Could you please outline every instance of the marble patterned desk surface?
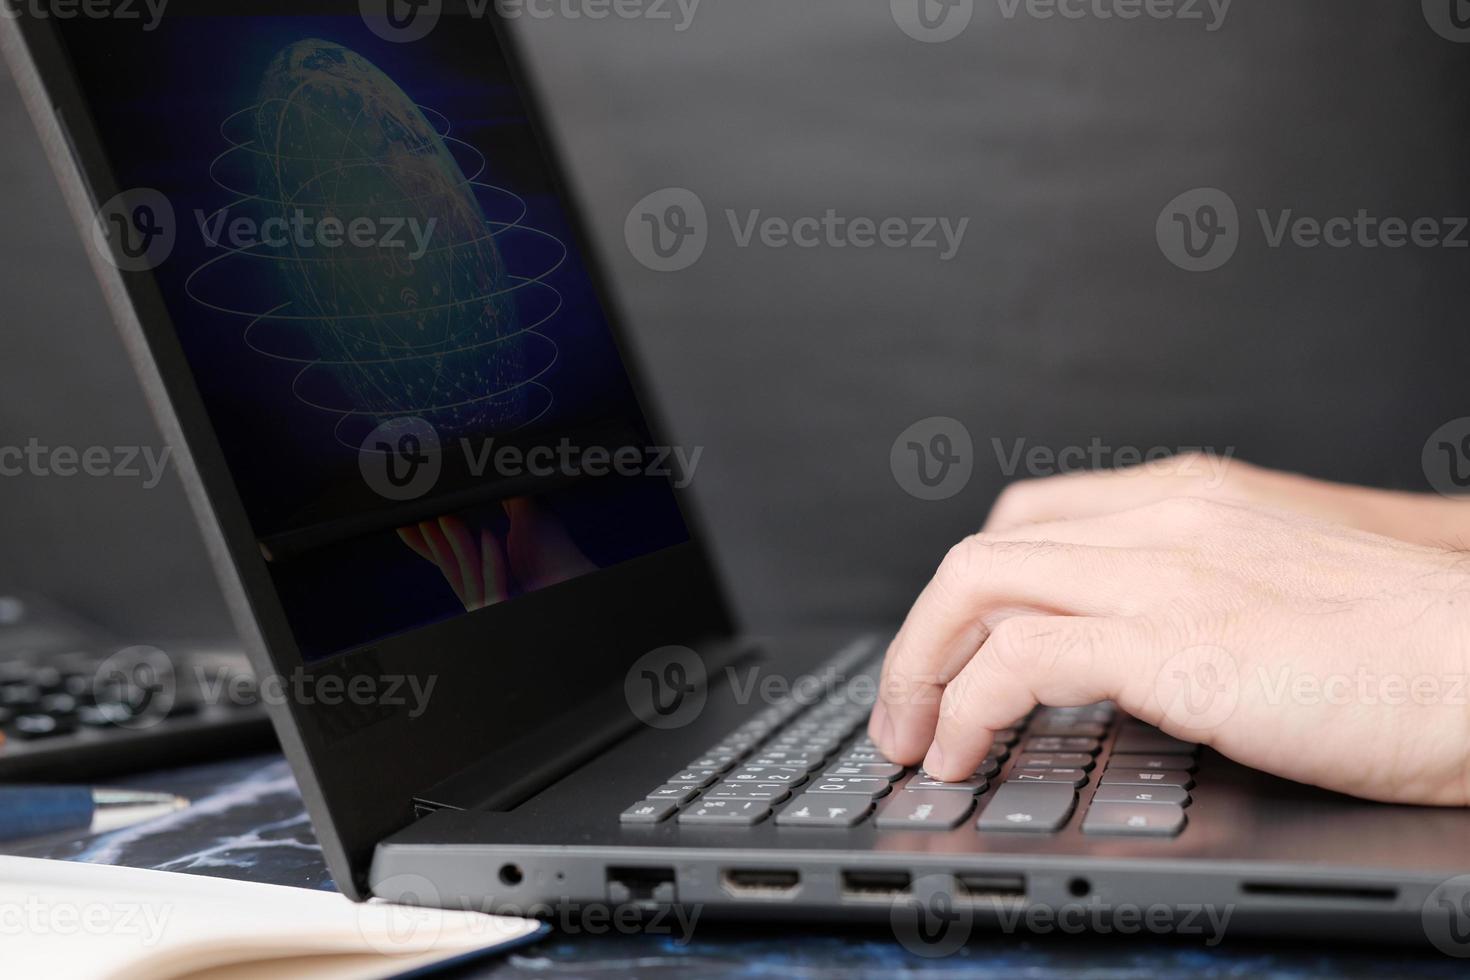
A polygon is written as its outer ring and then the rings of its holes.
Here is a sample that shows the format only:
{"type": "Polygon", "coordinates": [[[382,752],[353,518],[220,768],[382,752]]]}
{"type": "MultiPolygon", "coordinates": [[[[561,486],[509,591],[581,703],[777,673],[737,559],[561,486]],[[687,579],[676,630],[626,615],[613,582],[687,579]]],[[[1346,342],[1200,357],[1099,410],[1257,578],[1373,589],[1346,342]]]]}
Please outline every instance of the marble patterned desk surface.
{"type": "MultiPolygon", "coordinates": [[[[909,953],[884,930],[719,928],[702,923],[687,943],[665,935],[551,935],[536,945],[444,975],[450,977],[718,978],[722,977],[849,979],[865,976],[1024,978],[1082,977],[1091,980],[1141,980],[1157,977],[1257,978],[1467,976],[1467,962],[1391,949],[1270,944],[1228,938],[1216,947],[1146,938],[1027,938],[978,934],[954,956],[927,959],[909,953]]],[[[280,757],[268,756],[148,774],[113,783],[180,794],[194,801],[189,809],[135,828],[93,837],[59,837],[0,845],[7,853],[237,878],[325,890],[333,888],[291,773],[280,757]]]]}

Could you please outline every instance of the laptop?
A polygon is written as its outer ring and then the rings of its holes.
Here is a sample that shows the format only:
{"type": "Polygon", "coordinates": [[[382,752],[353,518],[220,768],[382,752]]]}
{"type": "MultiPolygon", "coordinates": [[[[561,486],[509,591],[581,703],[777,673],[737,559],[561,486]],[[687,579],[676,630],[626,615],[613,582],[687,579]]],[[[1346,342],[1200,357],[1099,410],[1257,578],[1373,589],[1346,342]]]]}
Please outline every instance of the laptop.
{"type": "MultiPolygon", "coordinates": [[[[551,915],[577,909],[696,910],[708,918],[889,922],[907,944],[930,953],[973,927],[1142,930],[1206,937],[1228,930],[1412,940],[1470,953],[1470,812],[1370,804],[1271,778],[1125,717],[1111,704],[1041,708],[1017,722],[970,780],[943,784],[884,759],[863,733],[887,634],[840,631],[751,638],[738,630],[688,490],[699,454],[670,441],[569,188],[507,6],[422,1],[174,2],[73,8],[30,3],[3,21],[3,42],[175,455],[257,674],[291,694],[268,705],[339,888],[351,897],[551,915]]],[[[676,192],[629,215],[627,233],[668,261],[697,226],[676,192]]]]}

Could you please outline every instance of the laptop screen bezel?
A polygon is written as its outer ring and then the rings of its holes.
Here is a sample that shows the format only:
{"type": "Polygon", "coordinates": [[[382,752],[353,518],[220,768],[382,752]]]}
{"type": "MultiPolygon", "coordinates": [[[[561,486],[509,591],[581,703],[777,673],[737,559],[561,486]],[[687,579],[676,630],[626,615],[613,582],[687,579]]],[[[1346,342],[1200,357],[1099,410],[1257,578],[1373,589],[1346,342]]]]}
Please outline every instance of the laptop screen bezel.
{"type": "MultiPolygon", "coordinates": [[[[149,273],[122,273],[93,253],[91,258],[188,492],[237,624],[259,672],[285,678],[323,674],[438,677],[424,713],[413,719],[407,704],[354,713],[289,697],[269,708],[339,887],[353,898],[366,898],[368,865],[376,842],[413,819],[415,796],[481,761],[490,751],[515,739],[518,784],[535,786],[538,770],[552,778],[567,759],[568,746],[608,738],[607,718],[551,691],[542,693],[559,736],[540,755],[524,726],[505,732],[484,708],[484,693],[505,683],[504,657],[534,658],[563,672],[597,662],[596,703],[610,704],[628,666],[650,649],[669,645],[708,646],[734,634],[735,624],[688,491],[677,491],[690,541],[503,604],[424,627],[318,663],[303,661],[156,281],[149,273]]],[[[6,53],[39,127],[82,233],[88,237],[96,205],[119,191],[56,25],[24,15],[1,23],[6,53]]],[[[491,11],[479,21],[502,54],[540,140],[551,184],[558,192],[654,440],[670,445],[607,276],[605,257],[591,245],[582,208],[545,121],[547,114],[511,25],[491,11]]],[[[343,12],[343,3],[249,3],[229,0],[212,13],[343,12]]],[[[464,4],[447,0],[443,17],[464,16],[464,4]]]]}

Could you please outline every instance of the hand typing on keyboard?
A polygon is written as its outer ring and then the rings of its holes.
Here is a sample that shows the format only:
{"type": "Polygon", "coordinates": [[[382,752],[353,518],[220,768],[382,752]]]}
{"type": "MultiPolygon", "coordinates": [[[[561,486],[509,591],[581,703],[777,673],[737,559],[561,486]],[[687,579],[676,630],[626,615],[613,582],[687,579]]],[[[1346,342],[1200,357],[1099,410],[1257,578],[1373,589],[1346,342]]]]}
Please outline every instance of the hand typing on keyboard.
{"type": "Polygon", "coordinates": [[[1232,464],[1240,475],[1208,489],[1195,478],[1133,472],[1060,478],[1021,485],[1002,499],[985,531],[953,547],[912,609],[888,652],[869,734],[886,757],[944,780],[964,779],[988,756],[996,733],[1039,704],[1069,706],[1111,700],[1130,714],[1186,741],[1204,743],[1244,764],[1297,780],[1377,800],[1446,805],[1470,805],[1470,563],[1454,548],[1459,526],[1470,527],[1470,504],[1332,486],[1232,464]]]}

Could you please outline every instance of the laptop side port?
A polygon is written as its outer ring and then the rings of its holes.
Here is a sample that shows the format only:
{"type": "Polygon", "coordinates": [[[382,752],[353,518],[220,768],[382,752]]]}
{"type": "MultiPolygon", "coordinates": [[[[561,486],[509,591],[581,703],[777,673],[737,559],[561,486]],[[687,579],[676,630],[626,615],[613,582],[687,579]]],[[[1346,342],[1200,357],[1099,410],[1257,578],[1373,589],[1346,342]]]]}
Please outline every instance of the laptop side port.
{"type": "Polygon", "coordinates": [[[674,869],[670,867],[608,867],[606,874],[607,899],[614,905],[641,904],[671,904],[677,901],[677,894],[674,869]]]}
{"type": "Polygon", "coordinates": [[[720,879],[722,888],[733,897],[761,899],[783,899],[792,897],[800,890],[800,876],[797,871],[782,869],[728,868],[722,870],[720,879]]]}
{"type": "Polygon", "coordinates": [[[961,872],[954,875],[955,898],[973,902],[992,902],[1005,903],[1025,901],[1027,887],[1025,875],[997,873],[961,872]]]}
{"type": "Polygon", "coordinates": [[[844,898],[885,900],[909,894],[913,877],[906,871],[868,870],[842,870],[840,874],[841,893],[844,898]]]}

